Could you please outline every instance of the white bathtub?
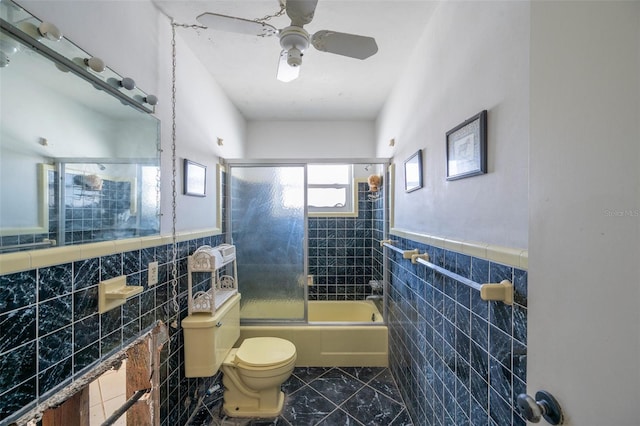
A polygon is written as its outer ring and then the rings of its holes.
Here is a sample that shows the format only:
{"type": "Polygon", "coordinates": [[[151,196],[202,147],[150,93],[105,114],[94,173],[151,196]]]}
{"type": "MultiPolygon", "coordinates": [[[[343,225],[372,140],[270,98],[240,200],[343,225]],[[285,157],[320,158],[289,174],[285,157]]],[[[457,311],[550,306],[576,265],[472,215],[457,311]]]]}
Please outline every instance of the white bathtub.
{"type": "Polygon", "coordinates": [[[297,349],[297,356],[296,366],[343,366],[384,367],[388,366],[388,328],[383,322],[382,316],[372,301],[309,301],[308,306],[308,324],[258,325],[242,325],[239,344],[244,338],[270,336],[283,338],[293,342],[297,349]]]}

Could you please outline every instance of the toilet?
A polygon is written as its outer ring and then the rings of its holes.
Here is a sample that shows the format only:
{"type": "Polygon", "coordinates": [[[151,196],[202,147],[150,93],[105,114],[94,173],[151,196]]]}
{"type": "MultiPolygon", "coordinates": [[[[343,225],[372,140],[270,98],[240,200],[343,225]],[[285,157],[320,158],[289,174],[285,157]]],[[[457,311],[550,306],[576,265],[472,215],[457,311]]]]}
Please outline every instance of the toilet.
{"type": "Polygon", "coordinates": [[[184,333],[185,377],[211,377],[221,370],[223,375],[224,397],[223,411],[228,416],[254,418],[278,417],[281,413],[284,403],[284,394],[281,390],[281,386],[290,376],[294,368],[297,355],[295,345],[288,340],[272,337],[258,337],[245,339],[238,348],[233,347],[240,337],[239,310],[240,294],[236,294],[212,315],[205,313],[195,313],[188,316],[181,322],[184,333]]]}

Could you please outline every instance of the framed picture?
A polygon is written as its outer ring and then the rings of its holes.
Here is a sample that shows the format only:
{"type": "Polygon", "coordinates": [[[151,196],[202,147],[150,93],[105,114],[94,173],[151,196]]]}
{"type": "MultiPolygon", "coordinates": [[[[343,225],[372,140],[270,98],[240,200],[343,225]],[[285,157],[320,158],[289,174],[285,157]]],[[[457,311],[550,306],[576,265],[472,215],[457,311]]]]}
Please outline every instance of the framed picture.
{"type": "Polygon", "coordinates": [[[184,193],[185,195],[205,197],[206,193],[206,166],[194,162],[184,158],[184,193]]]}
{"type": "Polygon", "coordinates": [[[447,132],[446,134],[447,156],[447,180],[455,180],[487,173],[487,110],[483,111],[447,132]]]}
{"type": "Polygon", "coordinates": [[[411,192],[416,190],[422,188],[422,150],[418,150],[418,151],[409,157],[404,163],[405,187],[405,192],[411,192]]]}

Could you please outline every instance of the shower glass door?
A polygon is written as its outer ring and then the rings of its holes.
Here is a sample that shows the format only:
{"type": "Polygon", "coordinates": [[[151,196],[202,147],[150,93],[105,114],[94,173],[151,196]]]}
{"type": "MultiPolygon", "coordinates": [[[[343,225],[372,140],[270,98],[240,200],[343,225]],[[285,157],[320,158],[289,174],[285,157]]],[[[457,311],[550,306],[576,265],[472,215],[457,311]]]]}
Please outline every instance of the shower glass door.
{"type": "Polygon", "coordinates": [[[276,165],[268,164],[230,164],[230,225],[232,242],[236,245],[239,289],[242,295],[241,304],[241,318],[243,322],[306,321],[306,191],[305,165],[295,164],[276,165]]]}

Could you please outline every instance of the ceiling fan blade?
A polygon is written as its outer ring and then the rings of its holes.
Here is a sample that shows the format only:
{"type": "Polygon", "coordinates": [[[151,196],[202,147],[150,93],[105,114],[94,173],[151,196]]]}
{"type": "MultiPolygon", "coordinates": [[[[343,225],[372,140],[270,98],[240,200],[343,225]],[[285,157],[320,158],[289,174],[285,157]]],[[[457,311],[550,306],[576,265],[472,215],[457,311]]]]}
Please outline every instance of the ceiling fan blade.
{"type": "Polygon", "coordinates": [[[286,5],[286,11],[292,22],[292,25],[301,27],[304,25],[309,23],[313,18],[318,0],[287,0],[286,5]]]}
{"type": "Polygon", "coordinates": [[[322,51],[359,59],[365,59],[373,55],[379,50],[374,38],[325,30],[316,32],[312,37],[311,42],[316,49],[322,51]]]}
{"type": "Polygon", "coordinates": [[[288,52],[286,50],[282,50],[280,56],[277,73],[277,80],[284,82],[289,82],[294,80],[298,78],[300,71],[300,66],[294,67],[290,66],[287,61],[288,56],[288,52]]]}
{"type": "Polygon", "coordinates": [[[195,18],[199,23],[211,29],[244,34],[260,36],[262,37],[275,35],[278,32],[276,28],[268,24],[245,19],[212,13],[204,13],[195,18]]]}

